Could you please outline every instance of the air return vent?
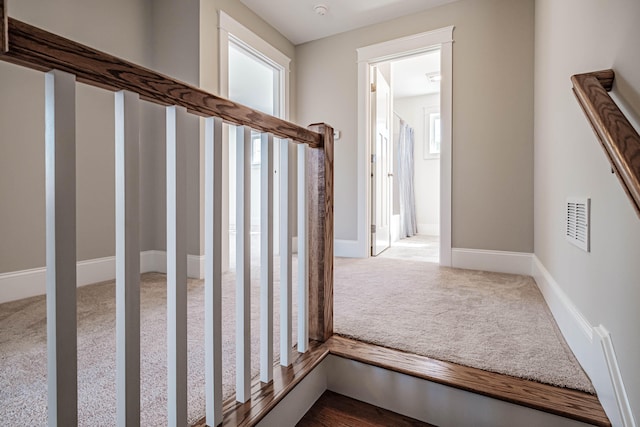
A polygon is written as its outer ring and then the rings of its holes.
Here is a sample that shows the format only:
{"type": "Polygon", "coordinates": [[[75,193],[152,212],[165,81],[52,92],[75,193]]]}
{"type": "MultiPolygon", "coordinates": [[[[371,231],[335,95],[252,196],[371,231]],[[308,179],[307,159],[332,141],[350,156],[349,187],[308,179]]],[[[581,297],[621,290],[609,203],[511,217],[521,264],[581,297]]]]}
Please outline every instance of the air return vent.
{"type": "Polygon", "coordinates": [[[566,221],[566,237],[568,241],[580,248],[588,252],[590,251],[590,198],[567,198],[566,221]]]}

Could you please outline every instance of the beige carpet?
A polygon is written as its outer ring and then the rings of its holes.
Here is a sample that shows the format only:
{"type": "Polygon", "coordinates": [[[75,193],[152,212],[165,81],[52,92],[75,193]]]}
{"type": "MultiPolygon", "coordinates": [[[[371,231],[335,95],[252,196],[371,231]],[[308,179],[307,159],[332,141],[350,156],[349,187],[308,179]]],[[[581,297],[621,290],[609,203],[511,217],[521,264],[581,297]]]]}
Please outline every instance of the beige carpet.
{"type": "Polygon", "coordinates": [[[542,296],[531,277],[446,268],[431,263],[378,257],[366,259],[337,259],[335,268],[334,311],[335,333],[384,346],[478,368],[593,393],[593,386],[563,339],[542,296]]]}
{"type": "MultiPolygon", "coordinates": [[[[46,353],[46,304],[44,296],[40,296],[0,305],[0,426],[45,426],[47,418],[46,353]]],[[[78,288],[78,372],[79,426],[115,426],[115,288],[114,281],[78,288]]],[[[142,276],[141,295],[141,426],[167,426],[166,410],[167,378],[166,369],[166,275],[149,273],[142,276]]],[[[191,424],[203,417],[205,408],[204,368],[204,287],[202,281],[188,280],[188,419],[191,424]]],[[[223,278],[223,394],[225,398],[233,396],[235,387],[235,276],[229,272],[223,278]]],[[[259,278],[257,269],[252,269],[252,374],[257,376],[259,368],[259,278]]],[[[279,354],[278,308],[279,304],[278,281],[274,287],[274,350],[277,358],[279,354]]],[[[294,337],[297,314],[294,308],[294,337]]]]}
{"type": "MultiPolygon", "coordinates": [[[[530,278],[441,268],[431,263],[379,258],[367,260],[335,259],[335,328],[338,333],[383,345],[490,370],[584,390],[593,391],[591,385],[564,343],[538,291],[530,278]]],[[[46,365],[45,300],[43,296],[0,305],[0,425],[46,425],[46,365]]],[[[79,405],[79,421],[82,426],[115,426],[115,317],[114,286],[112,282],[80,288],[78,293],[79,405]]],[[[141,288],[142,334],[142,426],[166,426],[165,276],[158,274],[145,274],[141,288]]],[[[199,420],[204,414],[203,283],[190,280],[189,288],[189,421],[199,420]]],[[[235,357],[234,352],[235,320],[233,305],[235,295],[233,274],[224,277],[223,297],[224,313],[224,396],[232,396],[235,380],[235,357]]],[[[252,294],[252,331],[258,331],[258,285],[254,280],[252,294]]],[[[254,376],[258,368],[258,335],[252,335],[252,363],[254,376]]],[[[277,353],[279,340],[276,332],[274,347],[277,353]]],[[[275,310],[279,301],[276,287],[275,310]]]]}

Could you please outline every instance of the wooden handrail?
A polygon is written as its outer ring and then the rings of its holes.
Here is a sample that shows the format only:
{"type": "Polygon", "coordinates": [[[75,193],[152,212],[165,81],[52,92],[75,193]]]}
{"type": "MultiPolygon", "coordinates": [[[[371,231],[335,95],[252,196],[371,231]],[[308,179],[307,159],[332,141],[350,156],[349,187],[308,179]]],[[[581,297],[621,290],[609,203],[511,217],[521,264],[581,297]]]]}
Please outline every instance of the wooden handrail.
{"type": "Polygon", "coordinates": [[[278,137],[288,139],[296,143],[303,143],[315,148],[324,146],[323,135],[287,121],[261,112],[232,101],[225,99],[156,72],[8,17],[6,0],[0,0],[0,59],[23,66],[45,72],[55,69],[74,74],[79,82],[114,91],[128,90],[139,94],[142,99],[162,105],[175,105],[184,107],[191,113],[205,117],[216,116],[235,124],[246,125],[256,130],[271,133],[278,137]]]}
{"type": "MultiPolygon", "coordinates": [[[[220,239],[222,205],[219,202],[222,193],[222,120],[244,126],[238,169],[246,184],[237,187],[249,198],[249,157],[251,129],[270,134],[262,142],[271,145],[273,135],[300,144],[300,172],[307,193],[299,198],[299,213],[307,221],[305,242],[310,243],[305,258],[308,283],[300,281],[305,290],[308,284],[308,333],[301,337],[299,350],[307,353],[309,338],[324,342],[333,335],[333,201],[334,140],[332,127],[323,123],[311,125],[308,129],[206,92],[146,68],[7,17],[7,0],[0,0],[0,60],[45,72],[47,114],[45,145],[47,150],[47,298],[58,302],[48,311],[49,419],[58,420],[58,424],[77,424],[77,357],[60,358],[59,354],[77,356],[75,316],[69,317],[68,305],[75,310],[78,298],[75,295],[76,250],[63,250],[75,244],[75,87],[77,81],[116,92],[116,179],[120,185],[115,208],[120,212],[116,240],[121,242],[116,257],[118,280],[118,343],[127,342],[117,348],[117,422],[140,424],[139,367],[135,361],[140,358],[139,287],[132,287],[139,277],[139,248],[131,243],[138,239],[139,98],[167,107],[167,365],[168,365],[168,419],[173,424],[186,421],[186,236],[184,189],[187,164],[181,123],[187,112],[205,117],[206,234],[212,239],[207,241],[207,277],[205,287],[216,302],[207,306],[210,314],[222,303],[213,290],[221,279],[220,239]],[[61,216],[58,206],[65,206],[61,216]]],[[[207,423],[219,424],[222,409],[221,346],[214,341],[220,338],[220,320],[208,319],[207,339],[215,338],[207,345],[207,423]]],[[[236,400],[245,401],[250,395],[248,362],[237,364],[236,400]]],[[[236,354],[249,361],[250,328],[239,328],[236,354]]],[[[235,302],[245,322],[249,320],[250,298],[248,292],[235,302]]],[[[248,238],[250,204],[239,203],[237,210],[246,214],[238,224],[243,224],[248,238]]],[[[243,291],[249,289],[249,275],[239,276],[243,291]]],[[[248,270],[252,263],[241,258],[237,270],[248,270]]],[[[273,175],[269,160],[261,162],[267,176],[273,175]]],[[[282,228],[288,243],[291,237],[285,224],[282,228]]],[[[266,340],[273,340],[273,334],[265,331],[266,340]]],[[[274,193],[268,187],[265,192],[270,199],[274,193]]],[[[280,152],[288,153],[288,145],[285,143],[280,152]]],[[[281,180],[286,187],[287,179],[283,172],[281,180]]],[[[284,316],[291,322],[290,309],[284,316]]],[[[272,151],[262,148],[263,155],[272,151]]]]}
{"type": "Polygon", "coordinates": [[[610,69],[596,72],[575,75],[571,77],[574,93],[599,140],[609,158],[613,170],[619,178],[622,185],[635,208],[636,212],[640,217],[640,136],[607,92],[612,89],[615,76],[614,71],[610,69]]]}
{"type": "Polygon", "coordinates": [[[8,17],[7,6],[8,0],[0,0],[0,60],[45,72],[55,69],[73,74],[77,81],[112,91],[126,90],[137,93],[141,99],[162,105],[175,105],[184,107],[191,113],[206,117],[219,117],[229,122],[272,134],[299,144],[307,144],[310,149],[306,164],[308,181],[310,186],[309,217],[310,240],[309,257],[311,267],[309,272],[310,302],[310,338],[320,341],[328,339],[333,333],[333,171],[334,142],[332,126],[321,123],[305,128],[289,122],[206,92],[200,89],[105,53],[8,17]]]}

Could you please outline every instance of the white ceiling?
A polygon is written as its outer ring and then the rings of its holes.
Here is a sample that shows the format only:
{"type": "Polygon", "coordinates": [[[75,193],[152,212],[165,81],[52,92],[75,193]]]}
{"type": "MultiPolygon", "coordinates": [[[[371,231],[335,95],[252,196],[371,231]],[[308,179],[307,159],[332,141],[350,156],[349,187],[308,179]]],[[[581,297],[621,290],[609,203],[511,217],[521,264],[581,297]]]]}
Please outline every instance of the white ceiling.
{"type": "Polygon", "coordinates": [[[393,94],[394,98],[400,98],[431,94],[440,92],[440,84],[430,82],[426,74],[440,73],[440,50],[436,50],[422,55],[396,61],[391,63],[392,69],[392,80],[393,94]]]}
{"type": "Polygon", "coordinates": [[[354,29],[400,17],[452,2],[457,0],[267,0],[240,0],[247,6],[296,45],[354,29]],[[327,6],[328,11],[323,17],[314,12],[314,6],[319,4],[327,6]]]}

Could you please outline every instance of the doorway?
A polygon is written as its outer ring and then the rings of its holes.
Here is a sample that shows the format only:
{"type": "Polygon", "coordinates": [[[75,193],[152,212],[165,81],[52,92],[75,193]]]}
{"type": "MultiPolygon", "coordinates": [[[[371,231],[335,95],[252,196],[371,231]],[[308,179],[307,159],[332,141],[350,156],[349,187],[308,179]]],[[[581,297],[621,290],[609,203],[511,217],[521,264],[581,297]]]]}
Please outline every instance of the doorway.
{"type": "Polygon", "coordinates": [[[371,106],[372,110],[372,185],[372,256],[380,255],[384,249],[396,258],[401,254],[439,263],[440,164],[441,129],[440,112],[440,49],[436,48],[428,52],[412,56],[379,63],[373,66],[372,73],[373,78],[371,106]]]}
{"type": "MultiPolygon", "coordinates": [[[[429,72],[425,71],[424,78],[440,79],[439,111],[435,111],[425,104],[415,126],[414,137],[419,129],[422,141],[413,141],[418,147],[413,150],[414,154],[420,147],[420,158],[440,165],[431,169],[431,173],[439,175],[439,193],[436,197],[439,203],[429,205],[438,212],[434,220],[423,216],[421,224],[424,231],[438,236],[437,245],[440,265],[451,266],[451,168],[452,78],[453,72],[452,49],[454,26],[441,29],[389,41],[357,49],[358,57],[358,115],[359,119],[358,174],[359,199],[358,204],[358,239],[357,244],[359,256],[370,256],[381,248],[372,251],[374,244],[378,246],[379,237],[374,235],[379,229],[374,218],[377,205],[376,196],[382,196],[376,188],[376,180],[380,180],[385,174],[376,150],[378,144],[372,106],[374,99],[371,89],[377,89],[378,66],[418,57],[422,55],[438,51],[440,56],[440,75],[426,76],[429,72]],[[440,144],[439,157],[436,156],[438,136],[440,144]],[[432,156],[425,156],[425,152],[431,152],[432,156]]],[[[391,195],[389,243],[393,240],[391,234],[398,224],[394,224],[394,201],[391,195]]],[[[391,180],[395,178],[392,168],[387,173],[391,180]]],[[[416,216],[415,224],[416,230],[418,224],[416,216]]]]}

